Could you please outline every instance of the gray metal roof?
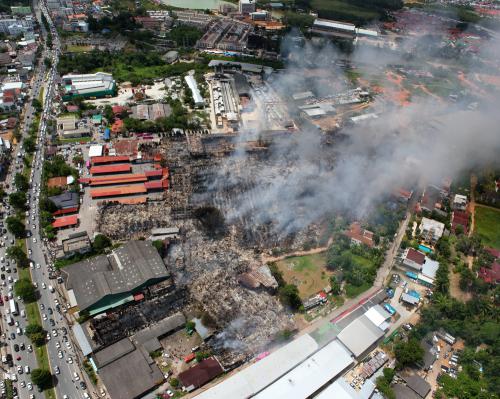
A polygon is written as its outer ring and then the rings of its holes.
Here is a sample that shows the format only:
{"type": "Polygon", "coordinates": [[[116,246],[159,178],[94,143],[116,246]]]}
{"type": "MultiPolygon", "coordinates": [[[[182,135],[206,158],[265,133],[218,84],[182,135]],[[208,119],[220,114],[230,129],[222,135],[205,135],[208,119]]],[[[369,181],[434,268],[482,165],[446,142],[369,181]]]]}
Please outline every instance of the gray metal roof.
{"type": "Polygon", "coordinates": [[[153,279],[165,279],[169,277],[169,273],[157,251],[149,241],[130,241],[117,249],[109,256],[101,255],[68,266],[62,270],[66,275],[66,289],[73,289],[80,310],[86,309],[107,295],[128,293],[153,279]]]}
{"type": "Polygon", "coordinates": [[[74,207],[79,206],[79,196],[77,193],[71,192],[66,192],[59,195],[50,197],[48,199],[52,201],[56,206],[57,208],[62,209],[74,207]]]}
{"type": "Polygon", "coordinates": [[[92,353],[93,351],[91,346],[85,334],[81,325],[77,323],[77,324],[74,325],[72,329],[79,346],[84,356],[86,356],[92,353]]]}
{"type": "Polygon", "coordinates": [[[177,313],[162,320],[158,323],[148,327],[138,332],[134,336],[130,337],[135,344],[144,346],[147,351],[150,352],[161,347],[158,339],[176,330],[184,325],[186,321],[184,315],[180,313],[177,313]]]}
{"type": "Polygon", "coordinates": [[[338,338],[357,358],[361,355],[384,335],[384,332],[372,323],[366,315],[362,315],[352,322],[339,333],[338,338]]]}
{"type": "Polygon", "coordinates": [[[104,366],[99,366],[99,375],[107,389],[111,399],[117,399],[128,398],[132,399],[140,397],[151,390],[163,380],[163,375],[158,367],[148,354],[143,349],[134,347],[127,337],[97,353],[94,357],[99,357],[103,358],[109,354],[110,357],[104,366]]]}

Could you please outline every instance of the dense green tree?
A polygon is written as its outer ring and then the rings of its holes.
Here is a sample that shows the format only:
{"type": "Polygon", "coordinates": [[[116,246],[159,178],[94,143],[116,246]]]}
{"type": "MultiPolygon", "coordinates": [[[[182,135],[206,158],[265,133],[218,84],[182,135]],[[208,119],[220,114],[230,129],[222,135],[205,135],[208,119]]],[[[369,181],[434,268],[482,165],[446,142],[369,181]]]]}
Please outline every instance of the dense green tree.
{"type": "Polygon", "coordinates": [[[396,360],[396,365],[399,370],[407,366],[413,365],[423,359],[424,351],[419,342],[416,338],[411,338],[406,342],[401,342],[396,345],[394,349],[396,360]]]}
{"type": "Polygon", "coordinates": [[[279,289],[279,295],[280,299],[284,305],[289,306],[292,310],[297,311],[301,308],[302,304],[302,300],[301,300],[297,286],[293,284],[287,284],[279,289]]]}
{"type": "Polygon", "coordinates": [[[15,261],[18,267],[23,268],[27,267],[29,264],[29,259],[28,259],[26,254],[21,246],[17,245],[13,245],[13,246],[8,247],[6,251],[6,256],[15,261]]]}
{"type": "Polygon", "coordinates": [[[13,216],[11,216],[6,219],[7,228],[9,232],[15,235],[15,237],[20,238],[24,237],[25,231],[25,226],[23,222],[17,217],[13,216]]]}
{"type": "Polygon", "coordinates": [[[45,389],[51,386],[52,380],[52,376],[49,370],[40,368],[38,368],[31,371],[31,379],[33,383],[42,389],[45,389]]]}
{"type": "Polygon", "coordinates": [[[24,302],[29,303],[36,301],[36,292],[34,286],[28,278],[22,278],[15,282],[14,287],[14,291],[16,296],[20,296],[24,302]]]}
{"type": "Polygon", "coordinates": [[[95,236],[92,246],[95,251],[100,253],[104,252],[104,250],[112,245],[112,242],[110,238],[105,235],[101,234],[99,234],[95,236]]]}
{"type": "Polygon", "coordinates": [[[20,191],[16,191],[16,192],[10,194],[9,197],[9,202],[11,206],[18,210],[22,211],[26,209],[26,195],[25,193],[20,191]]]}
{"type": "Polygon", "coordinates": [[[14,180],[14,183],[17,189],[21,191],[27,191],[29,188],[29,182],[27,178],[21,173],[16,173],[14,180]]]}
{"type": "Polygon", "coordinates": [[[340,295],[341,293],[341,285],[336,276],[332,276],[330,279],[330,284],[332,291],[333,294],[336,295],[340,295]]]}

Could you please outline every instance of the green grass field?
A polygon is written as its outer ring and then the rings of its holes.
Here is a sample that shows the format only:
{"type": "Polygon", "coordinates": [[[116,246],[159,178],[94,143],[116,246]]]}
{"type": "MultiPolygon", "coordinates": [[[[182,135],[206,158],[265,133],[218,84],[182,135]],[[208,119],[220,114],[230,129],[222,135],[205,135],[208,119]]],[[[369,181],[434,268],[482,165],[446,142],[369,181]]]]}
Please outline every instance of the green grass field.
{"type": "Polygon", "coordinates": [[[329,285],[329,277],[333,274],[326,269],[326,254],[320,253],[298,257],[291,257],[277,262],[278,267],[282,273],[284,278],[287,283],[294,284],[298,287],[300,298],[305,299],[310,297],[329,285]]]}
{"type": "Polygon", "coordinates": [[[88,142],[92,140],[92,137],[80,137],[78,138],[72,138],[64,139],[60,139],[58,140],[62,143],[60,144],[77,143],[84,142],[84,143],[88,142]]]}
{"type": "Polygon", "coordinates": [[[339,14],[339,16],[345,15],[347,19],[350,16],[357,17],[369,20],[374,19],[379,17],[379,13],[376,12],[369,9],[350,4],[348,0],[312,0],[311,6],[314,10],[318,11],[321,16],[321,11],[328,12],[334,12],[339,14]]]}
{"type": "Polygon", "coordinates": [[[67,52],[77,53],[78,52],[90,52],[93,48],[92,46],[78,45],[68,45],[66,49],[67,52]]]}
{"type": "Polygon", "coordinates": [[[351,298],[355,297],[366,291],[371,288],[372,285],[369,283],[364,283],[363,285],[359,286],[355,286],[350,284],[346,284],[345,289],[345,291],[346,297],[351,298]]]}
{"type": "Polygon", "coordinates": [[[500,249],[500,210],[496,210],[492,208],[488,208],[476,205],[475,210],[475,232],[481,237],[482,241],[485,246],[500,249]]]}

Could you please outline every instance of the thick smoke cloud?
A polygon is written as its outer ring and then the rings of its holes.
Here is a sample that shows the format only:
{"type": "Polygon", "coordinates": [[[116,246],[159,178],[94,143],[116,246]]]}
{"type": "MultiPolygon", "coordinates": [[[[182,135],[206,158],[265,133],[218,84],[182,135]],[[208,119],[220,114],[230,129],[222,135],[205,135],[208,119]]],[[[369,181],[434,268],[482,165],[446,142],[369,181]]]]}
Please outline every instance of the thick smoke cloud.
{"type": "MultiPolygon", "coordinates": [[[[381,97],[376,98],[371,109],[380,113],[378,118],[357,126],[348,126],[330,136],[308,127],[303,127],[299,131],[273,141],[268,160],[253,166],[245,149],[247,140],[254,138],[255,132],[245,131],[241,132],[235,154],[223,163],[214,182],[214,191],[237,185],[245,188],[236,194],[229,203],[220,204],[229,221],[237,221],[249,217],[253,226],[271,223],[276,233],[282,235],[297,231],[333,212],[346,212],[357,218],[361,218],[371,211],[373,205],[399,188],[440,182],[444,178],[454,178],[466,170],[499,161],[500,147],[500,114],[496,108],[500,95],[491,95],[474,110],[468,110],[467,104],[439,101],[431,97],[414,97],[408,106],[391,106],[381,97]]],[[[328,95],[335,88],[341,91],[349,87],[338,64],[341,57],[331,45],[316,47],[308,43],[300,49],[287,38],[284,45],[291,45],[292,60],[286,71],[273,78],[271,85],[284,98],[290,101],[288,108],[292,116],[296,116],[297,111],[290,98],[293,92],[310,89],[320,96],[328,95]],[[316,79],[312,70],[321,75],[316,79]],[[328,79],[335,83],[328,87],[328,79]],[[324,77],[325,69],[330,75],[324,77]]],[[[378,51],[357,49],[350,59],[381,70],[387,67],[378,51]]],[[[499,42],[493,39],[485,48],[481,57],[488,56],[487,65],[498,65],[499,42]]],[[[403,51],[388,56],[386,62],[404,64],[403,51]]],[[[429,65],[423,61],[418,65],[412,59],[412,68],[426,69],[429,65]]],[[[465,76],[472,76],[476,71],[471,68],[465,76]]]]}

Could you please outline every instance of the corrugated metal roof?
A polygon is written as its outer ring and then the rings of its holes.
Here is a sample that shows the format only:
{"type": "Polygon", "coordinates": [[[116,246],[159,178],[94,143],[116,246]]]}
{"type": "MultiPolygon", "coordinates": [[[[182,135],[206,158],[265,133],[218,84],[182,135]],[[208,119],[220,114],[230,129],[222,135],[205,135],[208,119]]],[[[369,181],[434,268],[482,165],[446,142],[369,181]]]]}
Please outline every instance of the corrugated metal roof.
{"type": "Polygon", "coordinates": [[[90,168],[90,173],[93,174],[102,174],[111,173],[130,172],[131,170],[131,165],[129,164],[118,164],[116,165],[96,166],[90,168]]]}
{"type": "Polygon", "coordinates": [[[56,216],[57,216],[65,214],[73,213],[78,212],[79,208],[80,207],[70,207],[72,208],[60,209],[58,210],[51,215],[56,216]]]}
{"type": "Polygon", "coordinates": [[[146,193],[147,191],[143,184],[135,185],[123,186],[112,188],[104,188],[94,189],[90,190],[90,194],[92,198],[96,198],[117,196],[124,195],[133,194],[146,193]]]}
{"type": "Polygon", "coordinates": [[[350,366],[353,362],[350,352],[338,341],[334,340],[283,376],[271,385],[255,396],[256,399],[301,399],[309,397],[329,381],[337,376],[350,366]]]}
{"type": "Polygon", "coordinates": [[[56,219],[52,224],[53,227],[56,228],[68,227],[69,226],[76,225],[78,222],[78,215],[69,215],[71,216],[67,216],[56,219]]]}
{"type": "Polygon", "coordinates": [[[93,165],[95,165],[109,163],[113,163],[130,162],[130,160],[128,156],[96,156],[91,159],[92,166],[93,165]]]}
{"type": "Polygon", "coordinates": [[[318,349],[318,345],[314,339],[309,335],[305,334],[279,349],[263,359],[253,364],[215,386],[203,392],[196,397],[198,399],[241,399],[251,397],[279,378],[302,362],[318,349]]]}
{"type": "Polygon", "coordinates": [[[83,330],[81,325],[77,323],[77,324],[74,325],[72,329],[75,337],[81,350],[82,351],[84,356],[86,356],[92,353],[93,351],[91,346],[87,339],[87,338],[83,330]]]}
{"type": "Polygon", "coordinates": [[[122,184],[138,182],[143,182],[147,181],[147,177],[143,174],[128,174],[124,175],[114,175],[110,176],[94,177],[90,179],[90,186],[97,186],[118,184],[122,184]]]}

